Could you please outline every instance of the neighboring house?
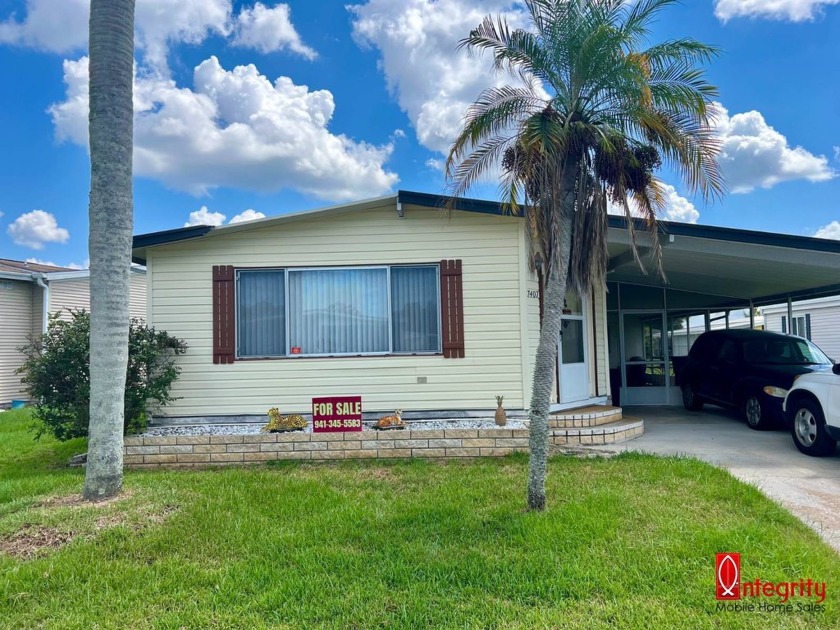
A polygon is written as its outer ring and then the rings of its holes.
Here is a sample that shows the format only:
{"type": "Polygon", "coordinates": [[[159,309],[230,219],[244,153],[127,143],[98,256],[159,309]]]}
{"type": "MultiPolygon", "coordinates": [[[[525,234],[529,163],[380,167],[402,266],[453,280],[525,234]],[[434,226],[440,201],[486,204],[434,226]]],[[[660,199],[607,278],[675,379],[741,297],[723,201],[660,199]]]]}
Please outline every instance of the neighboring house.
{"type": "MultiPolygon", "coordinates": [[[[71,269],[4,259],[0,259],[0,406],[7,406],[13,399],[27,399],[15,370],[23,364],[23,355],[17,350],[35,336],[42,334],[46,329],[48,313],[60,313],[61,318],[69,318],[69,309],[90,309],[89,284],[89,271],[71,269]]],[[[132,273],[130,307],[132,317],[145,318],[146,310],[146,293],[145,270],[134,269],[132,273]]]]}
{"type": "Polygon", "coordinates": [[[789,320],[787,304],[781,304],[764,307],[763,312],[768,330],[789,333],[804,337],[812,341],[822,349],[832,359],[840,361],[840,296],[800,301],[792,303],[792,320],[789,320]]]}
{"type": "MultiPolygon", "coordinates": [[[[670,345],[672,356],[687,356],[689,350],[698,337],[706,331],[705,315],[684,320],[683,328],[672,336],[670,345]]],[[[737,329],[746,329],[753,328],[757,330],[765,330],[764,317],[757,313],[751,322],[748,311],[728,316],[724,313],[709,314],[708,330],[737,329]]]]}
{"type": "MultiPolygon", "coordinates": [[[[308,413],[313,396],[361,395],[365,412],[372,414],[400,409],[420,415],[487,413],[501,394],[509,411],[520,412],[528,407],[541,312],[539,275],[529,269],[525,222],[494,202],[461,199],[445,214],[440,196],[402,191],[388,197],[219,227],[195,226],[134,237],[134,261],[148,266],[148,323],[187,341],[188,352],[177,359],[182,371],[171,392],[177,399],[166,407],[167,416],[203,420],[262,415],[272,406],[286,413],[308,413]]],[[[652,237],[639,223],[635,235],[644,260],[654,237],[661,240],[667,284],[651,269],[646,273],[635,264],[626,219],[610,216],[608,282],[588,296],[567,295],[553,396],[553,409],[620,401],[624,404],[676,404],[681,399],[676,375],[695,335],[711,326],[719,313],[743,311],[792,298],[840,293],[840,243],[802,237],[665,222],[663,234],[652,237]]]]}

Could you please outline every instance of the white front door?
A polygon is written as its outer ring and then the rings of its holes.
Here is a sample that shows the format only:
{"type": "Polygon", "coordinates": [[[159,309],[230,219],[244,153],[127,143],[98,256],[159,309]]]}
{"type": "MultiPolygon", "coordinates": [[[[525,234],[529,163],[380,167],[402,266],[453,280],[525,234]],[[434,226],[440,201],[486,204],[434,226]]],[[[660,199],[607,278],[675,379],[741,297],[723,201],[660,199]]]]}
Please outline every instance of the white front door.
{"type": "Polygon", "coordinates": [[[558,355],[559,390],[559,403],[567,403],[584,400],[590,398],[588,355],[585,313],[585,301],[569,293],[566,298],[564,307],[558,355]]]}

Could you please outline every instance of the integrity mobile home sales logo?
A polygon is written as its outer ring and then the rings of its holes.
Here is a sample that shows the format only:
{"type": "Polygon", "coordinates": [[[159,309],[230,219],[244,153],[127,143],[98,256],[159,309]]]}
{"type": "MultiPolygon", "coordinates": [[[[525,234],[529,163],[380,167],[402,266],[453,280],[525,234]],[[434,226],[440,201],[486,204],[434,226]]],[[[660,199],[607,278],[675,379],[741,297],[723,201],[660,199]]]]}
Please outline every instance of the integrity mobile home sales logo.
{"type": "Polygon", "coordinates": [[[826,599],[826,583],[816,581],[811,578],[779,582],[765,581],[759,578],[749,581],[743,580],[741,570],[741,553],[716,553],[715,566],[716,598],[719,602],[717,606],[718,611],[749,612],[824,612],[823,603],[826,599]],[[748,598],[759,598],[758,603],[725,603],[748,598]],[[790,602],[792,598],[804,599],[808,601],[790,602]]]}
{"type": "Polygon", "coordinates": [[[718,553],[716,556],[716,600],[737,600],[741,598],[740,583],[741,574],[740,569],[740,553],[718,553]]]}

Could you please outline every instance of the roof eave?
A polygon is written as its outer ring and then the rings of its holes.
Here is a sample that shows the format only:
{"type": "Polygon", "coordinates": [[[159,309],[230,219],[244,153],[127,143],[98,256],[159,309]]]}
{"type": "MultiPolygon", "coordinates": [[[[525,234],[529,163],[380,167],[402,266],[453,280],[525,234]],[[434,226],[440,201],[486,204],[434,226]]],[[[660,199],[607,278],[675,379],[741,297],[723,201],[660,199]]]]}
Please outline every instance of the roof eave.
{"type": "Polygon", "coordinates": [[[204,237],[215,229],[213,226],[201,225],[174,229],[138,235],[133,237],[132,250],[132,262],[139,264],[146,265],[146,260],[145,251],[148,247],[204,237]]]}
{"type": "MultiPolygon", "coordinates": [[[[840,254],[840,241],[819,238],[723,227],[666,221],[658,221],[659,225],[665,234],[741,243],[762,245],[806,250],[840,254]]],[[[608,220],[609,227],[626,230],[628,226],[628,221],[626,217],[617,215],[609,215],[608,220]]],[[[634,228],[638,230],[647,231],[647,223],[642,219],[633,219],[634,228]]]]}
{"type": "Polygon", "coordinates": [[[0,279],[9,280],[23,281],[30,282],[34,281],[33,273],[22,273],[8,272],[2,271],[0,274],[0,279]]]}

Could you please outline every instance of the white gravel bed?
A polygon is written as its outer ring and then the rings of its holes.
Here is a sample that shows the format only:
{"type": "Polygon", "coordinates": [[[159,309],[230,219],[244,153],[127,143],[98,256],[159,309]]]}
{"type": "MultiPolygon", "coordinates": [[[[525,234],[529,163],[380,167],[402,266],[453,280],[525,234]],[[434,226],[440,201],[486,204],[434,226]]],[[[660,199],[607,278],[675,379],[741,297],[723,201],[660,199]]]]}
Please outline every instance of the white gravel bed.
{"type": "MultiPolygon", "coordinates": [[[[209,425],[194,425],[163,427],[152,427],[141,435],[145,436],[182,436],[259,434],[263,425],[255,423],[247,424],[209,425]]],[[[492,418],[486,419],[466,419],[427,421],[406,421],[407,429],[412,431],[423,430],[468,429],[487,429],[491,428],[520,429],[527,428],[527,423],[520,420],[509,420],[504,427],[498,427],[492,418]]],[[[300,432],[312,432],[311,423],[300,432]]],[[[371,429],[373,423],[365,422],[364,429],[371,429]]]]}

